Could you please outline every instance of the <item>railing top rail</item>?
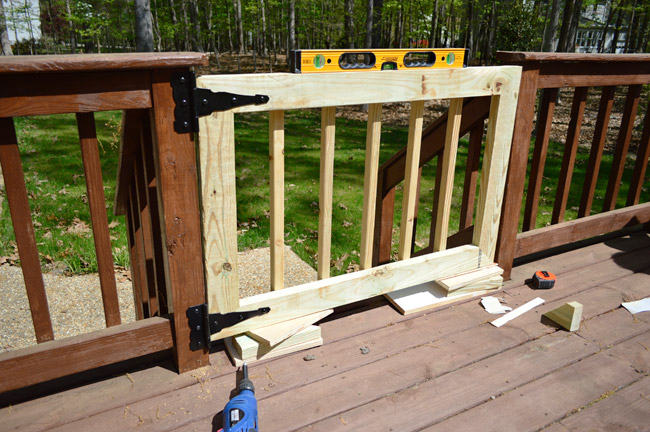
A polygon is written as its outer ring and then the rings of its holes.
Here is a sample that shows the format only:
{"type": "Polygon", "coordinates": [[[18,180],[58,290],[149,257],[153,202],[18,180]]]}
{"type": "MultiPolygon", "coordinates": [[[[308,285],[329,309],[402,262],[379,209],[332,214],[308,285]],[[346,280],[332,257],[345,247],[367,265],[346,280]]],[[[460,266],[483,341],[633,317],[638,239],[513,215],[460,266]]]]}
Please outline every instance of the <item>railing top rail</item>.
{"type": "Polygon", "coordinates": [[[180,52],[171,53],[132,53],[98,54],[52,55],[26,56],[0,56],[0,74],[71,72],[118,70],[155,69],[208,65],[208,55],[204,53],[180,52]]]}
{"type": "Polygon", "coordinates": [[[650,62],[650,54],[593,54],[571,53],[528,52],[498,51],[496,55],[497,60],[501,61],[517,63],[532,62],[556,62],[579,63],[626,62],[650,62]]]}

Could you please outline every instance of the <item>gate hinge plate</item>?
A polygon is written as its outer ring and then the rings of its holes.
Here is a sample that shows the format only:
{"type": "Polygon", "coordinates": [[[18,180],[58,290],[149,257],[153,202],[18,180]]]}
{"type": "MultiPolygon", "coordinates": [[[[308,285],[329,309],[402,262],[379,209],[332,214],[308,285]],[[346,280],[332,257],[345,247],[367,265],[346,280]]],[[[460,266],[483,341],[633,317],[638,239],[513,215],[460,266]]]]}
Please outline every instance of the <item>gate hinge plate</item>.
{"type": "Polygon", "coordinates": [[[226,314],[217,313],[209,314],[208,303],[189,307],[186,313],[190,328],[190,349],[194,351],[206,348],[210,349],[211,341],[211,335],[219,332],[224,329],[232,326],[253,317],[263,315],[271,311],[269,307],[263,307],[256,310],[226,313],[226,314]]]}
{"type": "Polygon", "coordinates": [[[182,71],[174,74],[171,79],[171,83],[175,105],[174,114],[174,130],[178,133],[199,132],[198,117],[209,115],[216,111],[226,111],[241,106],[267,104],[270,96],[264,95],[242,95],[225,92],[214,92],[208,89],[196,87],[195,73],[191,71],[182,71]]]}

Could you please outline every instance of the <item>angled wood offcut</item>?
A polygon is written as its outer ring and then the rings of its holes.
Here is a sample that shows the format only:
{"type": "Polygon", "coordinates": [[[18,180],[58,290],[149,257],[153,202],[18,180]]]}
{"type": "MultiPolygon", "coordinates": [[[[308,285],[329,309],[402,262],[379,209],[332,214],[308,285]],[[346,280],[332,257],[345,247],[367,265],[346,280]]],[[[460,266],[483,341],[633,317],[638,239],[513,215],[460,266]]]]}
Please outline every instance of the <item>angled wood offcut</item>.
{"type": "Polygon", "coordinates": [[[572,301],[542,315],[571,332],[579,330],[583,307],[581,303],[572,301]]]}
{"type": "MultiPolygon", "coordinates": [[[[222,91],[245,95],[262,94],[269,96],[268,104],[240,106],[226,113],[202,118],[201,130],[210,131],[210,137],[203,133],[199,135],[199,152],[202,156],[201,169],[202,195],[204,214],[205,266],[208,277],[207,289],[211,312],[244,311],[270,306],[270,313],[243,321],[212,336],[216,340],[302,317],[360,300],[416,286],[490,265],[494,257],[517,99],[522,69],[517,66],[499,66],[440,70],[317,74],[252,74],[203,76],[196,81],[199,86],[217,92],[222,91]],[[231,128],[233,113],[270,111],[271,171],[272,207],[271,211],[272,249],[283,241],[283,171],[281,150],[284,125],[281,119],[283,110],[369,104],[373,111],[370,147],[373,151],[379,147],[379,103],[410,102],[413,108],[409,143],[412,155],[405,195],[406,223],[400,248],[401,261],[239,300],[236,276],[224,272],[238,272],[232,261],[236,255],[236,217],[234,179],[234,141],[231,128]],[[415,187],[409,186],[417,179],[419,139],[424,101],[432,99],[456,99],[455,108],[460,107],[460,98],[492,96],[487,136],[472,245],[467,245],[409,259],[411,245],[409,220],[413,218],[415,187]],[[230,148],[218,150],[222,156],[212,154],[215,141],[230,148]],[[214,166],[206,167],[203,160],[210,161],[214,166]],[[222,177],[215,182],[211,175],[222,177]]],[[[282,253],[273,253],[272,277],[274,290],[282,287],[282,253]]],[[[363,257],[369,256],[372,249],[368,234],[364,238],[363,257]]],[[[375,155],[371,153],[367,166],[372,172],[376,169],[375,155]]],[[[373,185],[374,179],[373,172],[366,174],[366,184],[373,185]]],[[[331,110],[326,110],[327,126],[332,125],[331,110]]],[[[448,176],[452,172],[452,155],[449,151],[448,176]]],[[[326,277],[325,265],[320,263],[320,277],[326,277]]],[[[324,140],[330,150],[334,147],[326,135],[324,140]]],[[[366,223],[374,219],[366,209],[366,223]]],[[[326,165],[326,180],[332,177],[326,165]]],[[[456,142],[453,132],[447,141],[456,142]]],[[[321,208],[331,212],[328,204],[321,208]]],[[[326,241],[320,249],[329,247],[326,241]]],[[[325,220],[332,215],[321,215],[325,220]]]]}

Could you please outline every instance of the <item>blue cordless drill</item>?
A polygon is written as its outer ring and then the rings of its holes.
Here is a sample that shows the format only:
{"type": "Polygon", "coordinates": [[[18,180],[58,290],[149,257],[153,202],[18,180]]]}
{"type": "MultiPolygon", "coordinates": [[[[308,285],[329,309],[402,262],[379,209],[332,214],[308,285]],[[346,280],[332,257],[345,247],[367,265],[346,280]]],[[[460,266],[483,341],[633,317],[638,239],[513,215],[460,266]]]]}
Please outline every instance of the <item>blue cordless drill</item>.
{"type": "Polygon", "coordinates": [[[224,423],[223,432],[258,432],[258,419],[257,402],[254,393],[254,387],[252,381],[248,379],[248,367],[245,362],[242,367],[243,377],[238,386],[238,394],[229,401],[226,405],[223,412],[223,417],[224,423]]]}

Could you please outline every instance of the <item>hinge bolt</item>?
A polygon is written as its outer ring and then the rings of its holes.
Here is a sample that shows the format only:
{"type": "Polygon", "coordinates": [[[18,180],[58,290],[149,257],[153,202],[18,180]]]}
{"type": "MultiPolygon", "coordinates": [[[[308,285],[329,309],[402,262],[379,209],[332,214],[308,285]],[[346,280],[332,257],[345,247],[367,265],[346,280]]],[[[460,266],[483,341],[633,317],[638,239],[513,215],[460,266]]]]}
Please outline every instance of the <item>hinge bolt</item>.
{"type": "Polygon", "coordinates": [[[185,83],[186,82],[186,78],[183,76],[181,76],[179,80],[181,83],[185,83]]]}
{"type": "Polygon", "coordinates": [[[237,104],[237,98],[235,97],[233,97],[232,100],[233,105],[237,104]]]}
{"type": "Polygon", "coordinates": [[[203,98],[205,99],[202,99],[202,104],[206,106],[208,105],[208,101],[207,98],[203,98]]]}
{"type": "Polygon", "coordinates": [[[181,103],[183,106],[187,106],[188,102],[187,99],[182,99],[181,103]]]}
{"type": "Polygon", "coordinates": [[[189,127],[189,123],[186,121],[184,121],[183,124],[183,128],[188,129],[189,127]]]}

